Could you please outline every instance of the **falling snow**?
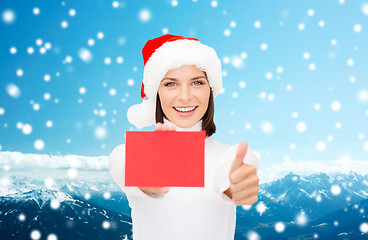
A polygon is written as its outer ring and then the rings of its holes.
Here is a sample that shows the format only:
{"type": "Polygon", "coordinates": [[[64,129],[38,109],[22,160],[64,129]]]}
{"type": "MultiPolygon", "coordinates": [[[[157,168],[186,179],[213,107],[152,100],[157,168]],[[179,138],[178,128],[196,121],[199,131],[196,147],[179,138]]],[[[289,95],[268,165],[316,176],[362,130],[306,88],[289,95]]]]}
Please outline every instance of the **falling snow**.
{"type": "Polygon", "coordinates": [[[102,32],[98,32],[97,34],[97,38],[101,40],[102,39],[104,38],[104,33],[102,32]]]}
{"type": "Polygon", "coordinates": [[[357,95],[357,100],[361,103],[367,103],[368,101],[368,90],[364,89],[363,89],[359,90],[359,91],[357,95]]]}
{"type": "Polygon", "coordinates": [[[317,151],[322,152],[326,150],[326,143],[322,141],[318,141],[316,144],[316,147],[317,151]]]}
{"type": "Polygon", "coordinates": [[[2,16],[3,22],[7,23],[5,24],[10,24],[14,22],[16,18],[15,12],[10,9],[7,9],[3,11],[2,16]]]}
{"type": "Polygon", "coordinates": [[[51,234],[48,235],[47,240],[57,240],[58,239],[56,234],[51,233],[51,234]]]}
{"type": "Polygon", "coordinates": [[[274,132],[274,128],[272,124],[271,123],[267,121],[263,121],[261,124],[261,128],[264,133],[268,134],[272,134],[274,132]]]}
{"type": "Polygon", "coordinates": [[[105,229],[109,229],[111,225],[110,222],[106,221],[105,220],[102,224],[103,228],[105,229]]]}
{"type": "Polygon", "coordinates": [[[341,191],[341,187],[338,185],[334,185],[331,187],[331,191],[333,195],[340,195],[341,191]]]}
{"type": "Polygon", "coordinates": [[[341,110],[341,103],[338,101],[333,101],[331,104],[331,109],[335,112],[337,112],[341,110]]]}
{"type": "Polygon", "coordinates": [[[25,135],[29,135],[32,131],[32,126],[29,124],[24,124],[22,127],[22,131],[25,135]]]}
{"type": "Polygon", "coordinates": [[[19,221],[24,222],[26,220],[26,216],[24,214],[20,214],[18,217],[19,221]]]}
{"type": "Polygon", "coordinates": [[[297,215],[295,220],[298,225],[303,226],[307,224],[308,220],[307,216],[306,216],[305,212],[302,212],[297,215]]]}
{"type": "Polygon", "coordinates": [[[217,7],[218,6],[218,2],[216,1],[212,1],[211,4],[212,7],[217,7]]]}
{"type": "Polygon", "coordinates": [[[33,240],[37,240],[41,238],[41,234],[39,230],[33,230],[30,235],[31,239],[33,240]]]}
{"type": "Polygon", "coordinates": [[[67,28],[68,26],[68,22],[66,21],[62,21],[61,24],[62,29],[63,28],[67,28]]]}
{"type": "Polygon", "coordinates": [[[46,178],[44,182],[46,187],[47,188],[51,188],[55,185],[55,181],[51,178],[46,178]]]}
{"type": "Polygon", "coordinates": [[[33,9],[34,16],[35,15],[39,15],[40,13],[40,9],[36,7],[33,9]]]}
{"type": "MultiPolygon", "coordinates": [[[[24,145],[25,149],[12,149],[12,142],[0,138],[0,151],[34,151],[40,153],[74,151],[87,151],[100,148],[105,156],[113,149],[112,142],[123,143],[122,130],[136,130],[125,118],[127,108],[141,100],[139,93],[143,76],[143,67],[140,49],[149,37],[135,35],[137,31],[147,35],[151,31],[164,34],[177,34],[179,30],[189,37],[194,37],[214,47],[222,62],[223,85],[216,103],[216,112],[228,106],[223,116],[217,115],[218,126],[224,121],[240,121],[239,129],[231,122],[231,128],[217,131],[229,142],[243,136],[254,138],[254,145],[268,162],[277,163],[278,159],[284,159],[291,163],[309,158],[326,159],[339,159],[342,154],[351,153],[348,163],[355,161],[347,142],[356,147],[353,155],[366,159],[368,151],[367,134],[360,118],[368,119],[368,91],[364,85],[366,73],[364,66],[366,23],[359,18],[368,16],[368,1],[359,2],[354,12],[350,9],[351,2],[342,0],[332,1],[339,9],[343,9],[350,21],[344,26],[313,4],[299,11],[299,16],[296,9],[274,10],[280,18],[272,20],[263,14],[254,15],[250,13],[247,21],[242,20],[228,4],[212,0],[204,4],[207,8],[199,9],[201,1],[193,0],[188,2],[168,0],[159,11],[152,4],[140,5],[132,12],[132,18],[126,19],[124,2],[112,1],[98,11],[101,15],[122,16],[112,22],[97,24],[92,20],[83,26],[85,11],[77,5],[62,1],[57,4],[63,14],[56,19],[45,20],[51,13],[48,8],[40,3],[29,6],[24,12],[17,6],[1,9],[3,27],[12,35],[4,41],[4,62],[12,63],[2,71],[7,74],[2,80],[4,92],[0,108],[1,134],[14,134],[14,138],[24,138],[28,142],[20,142],[18,146],[24,145]],[[197,23],[184,30],[176,20],[159,23],[168,17],[167,12],[182,20],[181,10],[188,6],[205,14],[190,17],[197,23]],[[318,35],[323,41],[310,43],[301,40],[290,45],[291,53],[285,44],[285,32],[311,39],[318,35]],[[34,25],[38,33],[31,38],[15,28],[28,29],[27,20],[34,25]],[[213,34],[202,40],[203,26],[213,29],[213,34]],[[276,152],[256,142],[275,142],[276,152]],[[77,28],[88,30],[86,35],[72,33],[77,28]],[[47,35],[43,29],[55,29],[55,36],[47,35]],[[83,139],[96,141],[88,143],[87,150],[83,149],[83,139]],[[123,22],[128,22],[134,33],[127,28],[121,29],[123,22]],[[351,33],[352,39],[347,41],[341,33],[351,33]],[[356,116],[353,121],[343,115],[356,116]],[[69,37],[69,41],[54,40],[69,37]],[[63,115],[56,115],[52,110],[59,111],[63,115]],[[235,116],[231,120],[225,116],[235,116]],[[231,103],[222,105],[222,101],[231,103]],[[345,133],[351,133],[352,139],[345,133]],[[19,34],[18,40],[13,36],[19,34]]],[[[355,198],[345,197],[345,186],[335,183],[326,192],[312,193],[312,199],[317,204],[326,204],[330,200],[325,194],[340,196],[347,202],[352,202],[355,198]]],[[[31,228],[27,233],[30,239],[58,240],[57,234],[31,228]]],[[[261,215],[270,210],[268,202],[261,201],[251,206],[243,206],[242,211],[256,211],[261,215]]],[[[74,180],[84,173],[77,164],[63,169],[65,177],[74,180]]],[[[45,188],[52,189],[57,186],[54,176],[45,175],[41,181],[45,188]]],[[[275,234],[287,233],[287,221],[273,223],[275,234]]],[[[295,217],[295,223],[304,227],[309,220],[306,212],[300,212],[295,217]]],[[[114,227],[114,222],[108,219],[99,221],[101,229],[111,231],[114,227]]],[[[368,233],[368,223],[364,221],[357,226],[362,235],[368,233]]],[[[243,236],[249,239],[262,239],[256,231],[249,231],[243,236]]],[[[0,166],[7,175],[17,168],[8,163],[0,166]]],[[[57,198],[50,201],[50,209],[60,210],[61,203],[57,198]]],[[[17,212],[16,221],[23,222],[30,220],[25,214],[17,212]]],[[[11,186],[13,179],[1,177],[1,186],[11,186]]],[[[101,191],[105,200],[111,200],[111,194],[107,189],[101,191]]],[[[338,229],[343,223],[339,218],[331,222],[338,229]]],[[[85,200],[95,197],[92,191],[83,195],[85,200]]],[[[356,210],[363,214],[367,210],[355,204],[356,210]]],[[[315,233],[313,239],[323,238],[315,233]]]]}
{"type": "Polygon", "coordinates": [[[69,11],[69,15],[72,17],[74,17],[76,14],[76,10],[74,9],[70,9],[69,11]]]}
{"type": "Polygon", "coordinates": [[[268,45],[266,43],[262,43],[260,47],[262,51],[263,50],[264,51],[268,49],[268,45]]]}
{"type": "Polygon", "coordinates": [[[45,145],[43,141],[44,140],[39,139],[34,142],[34,147],[35,149],[40,151],[41,150],[43,149],[45,145]]]}
{"type": "Polygon", "coordinates": [[[11,47],[10,50],[11,55],[12,54],[16,54],[17,52],[17,51],[16,47],[11,47]]]}
{"type": "Polygon", "coordinates": [[[278,222],[275,224],[275,228],[276,232],[280,233],[284,232],[285,228],[285,224],[282,222],[278,222]]]}
{"type": "Polygon", "coordinates": [[[140,21],[145,22],[149,22],[151,19],[152,18],[150,10],[146,9],[142,9],[139,13],[139,17],[140,21]]]}
{"type": "Polygon", "coordinates": [[[261,200],[257,205],[256,208],[257,212],[261,213],[259,214],[261,215],[269,208],[267,207],[266,206],[261,200]]]}
{"type": "Polygon", "coordinates": [[[92,54],[89,50],[85,48],[81,48],[80,50],[79,48],[78,55],[84,62],[91,62],[93,58],[92,54]]]}
{"type": "Polygon", "coordinates": [[[365,234],[366,233],[368,233],[368,223],[364,222],[360,225],[360,227],[359,228],[361,232],[365,234]]]}
{"type": "Polygon", "coordinates": [[[133,86],[134,84],[134,80],[132,79],[128,79],[127,82],[128,87],[129,86],[133,86]]]}
{"type": "Polygon", "coordinates": [[[261,26],[261,22],[259,21],[255,21],[254,24],[255,29],[256,28],[260,28],[261,26]]]}
{"type": "Polygon", "coordinates": [[[301,132],[302,133],[306,131],[307,130],[307,126],[305,122],[298,122],[297,124],[297,128],[298,132],[301,132]]]}
{"type": "Polygon", "coordinates": [[[20,97],[21,93],[20,89],[17,87],[18,86],[12,83],[11,83],[6,86],[6,90],[9,95],[14,98],[16,98],[20,97]]]}
{"type": "Polygon", "coordinates": [[[109,192],[105,192],[103,195],[104,198],[106,199],[110,199],[111,197],[111,193],[109,192]]]}

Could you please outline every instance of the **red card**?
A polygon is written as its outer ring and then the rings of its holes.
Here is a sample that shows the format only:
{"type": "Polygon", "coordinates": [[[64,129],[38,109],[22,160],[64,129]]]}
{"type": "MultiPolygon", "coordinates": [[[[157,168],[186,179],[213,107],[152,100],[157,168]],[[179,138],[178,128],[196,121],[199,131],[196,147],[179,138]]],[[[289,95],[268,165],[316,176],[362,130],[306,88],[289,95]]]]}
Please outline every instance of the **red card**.
{"type": "Polygon", "coordinates": [[[176,186],[179,187],[204,187],[204,167],[205,143],[206,131],[203,130],[198,132],[157,131],[152,132],[138,131],[126,131],[126,138],[125,186],[152,187],[176,186]]]}

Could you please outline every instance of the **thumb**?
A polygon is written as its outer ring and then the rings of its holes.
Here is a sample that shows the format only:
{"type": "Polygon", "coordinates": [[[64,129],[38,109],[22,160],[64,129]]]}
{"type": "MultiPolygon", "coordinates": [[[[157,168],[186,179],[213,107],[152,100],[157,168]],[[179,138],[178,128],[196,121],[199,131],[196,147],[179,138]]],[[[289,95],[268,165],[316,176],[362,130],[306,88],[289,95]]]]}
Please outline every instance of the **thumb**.
{"type": "Polygon", "coordinates": [[[244,141],[240,143],[238,147],[235,159],[234,159],[231,167],[230,174],[234,172],[237,169],[243,165],[243,161],[246,154],[248,148],[248,144],[244,141]]]}

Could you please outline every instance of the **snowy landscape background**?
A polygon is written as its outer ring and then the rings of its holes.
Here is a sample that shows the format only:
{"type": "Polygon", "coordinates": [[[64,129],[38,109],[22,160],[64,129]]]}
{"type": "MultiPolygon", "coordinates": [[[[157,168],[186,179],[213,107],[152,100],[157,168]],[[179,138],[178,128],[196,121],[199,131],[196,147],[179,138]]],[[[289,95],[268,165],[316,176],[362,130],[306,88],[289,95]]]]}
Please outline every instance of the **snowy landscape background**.
{"type": "MultiPolygon", "coordinates": [[[[8,170],[2,171],[0,190],[0,236],[5,239],[132,239],[130,209],[126,196],[115,183],[107,168],[107,157],[53,156],[3,151],[0,155],[0,161],[8,170]]],[[[236,239],[366,239],[368,228],[368,174],[363,176],[355,172],[343,173],[332,173],[328,174],[316,171],[316,173],[304,176],[290,172],[285,176],[277,180],[260,184],[259,201],[251,206],[237,206],[237,212],[236,239]]]]}
{"type": "Polygon", "coordinates": [[[367,205],[368,187],[368,104],[368,2],[347,0],[303,1],[181,1],[173,0],[151,1],[84,1],[6,0],[0,2],[0,144],[0,239],[122,239],[131,237],[130,210],[125,196],[114,183],[107,169],[107,157],[114,147],[125,142],[125,131],[137,129],[126,120],[126,110],[140,101],[140,89],[143,73],[142,49],[147,40],[166,33],[198,38],[201,42],[214,48],[222,62],[223,74],[223,91],[215,100],[215,121],[217,128],[214,138],[224,143],[234,144],[245,140],[260,159],[259,175],[261,184],[258,202],[250,208],[237,207],[236,239],[366,239],[368,232],[367,205]]]}

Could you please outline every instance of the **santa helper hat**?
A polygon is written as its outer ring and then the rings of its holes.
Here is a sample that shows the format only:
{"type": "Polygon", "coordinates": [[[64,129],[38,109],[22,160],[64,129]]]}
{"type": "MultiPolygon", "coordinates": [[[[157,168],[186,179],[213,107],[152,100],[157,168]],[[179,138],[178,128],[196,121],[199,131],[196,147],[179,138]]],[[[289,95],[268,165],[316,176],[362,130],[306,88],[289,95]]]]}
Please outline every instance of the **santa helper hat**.
{"type": "Polygon", "coordinates": [[[149,40],[145,45],[142,51],[144,62],[144,72],[141,93],[142,103],[131,106],[128,110],[127,115],[129,122],[139,128],[150,126],[156,123],[155,119],[156,107],[156,98],[159,87],[162,80],[168,71],[179,68],[184,65],[194,65],[202,71],[206,72],[207,78],[212,89],[215,98],[222,88],[222,79],[221,62],[214,49],[204,44],[200,43],[198,39],[172,35],[167,34],[160,37],[149,40]]]}

